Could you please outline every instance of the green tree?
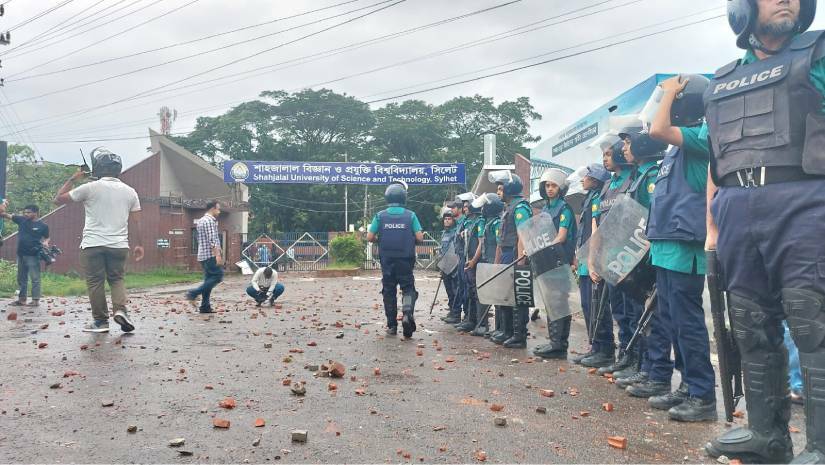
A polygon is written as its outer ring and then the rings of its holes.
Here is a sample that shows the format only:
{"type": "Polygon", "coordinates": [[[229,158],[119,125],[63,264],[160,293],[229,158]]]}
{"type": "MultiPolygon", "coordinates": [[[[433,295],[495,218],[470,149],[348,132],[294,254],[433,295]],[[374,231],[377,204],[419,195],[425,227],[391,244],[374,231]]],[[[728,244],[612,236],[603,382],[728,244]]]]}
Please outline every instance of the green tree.
{"type": "MultiPolygon", "coordinates": [[[[9,154],[7,172],[7,198],[9,203],[8,212],[13,214],[22,210],[25,205],[36,204],[39,208],[42,217],[56,208],[53,202],[56,192],[77,168],[56,163],[39,161],[31,147],[24,145],[10,144],[8,148],[9,154]]],[[[6,221],[2,233],[4,237],[17,230],[17,226],[10,221],[6,221]]]]}

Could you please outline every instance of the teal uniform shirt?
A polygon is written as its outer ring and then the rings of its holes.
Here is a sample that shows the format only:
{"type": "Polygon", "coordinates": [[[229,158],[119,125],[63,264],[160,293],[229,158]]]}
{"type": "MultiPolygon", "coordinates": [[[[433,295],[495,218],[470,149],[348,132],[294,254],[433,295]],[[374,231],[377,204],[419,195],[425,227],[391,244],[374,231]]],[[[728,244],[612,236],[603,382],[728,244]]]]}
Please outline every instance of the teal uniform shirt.
{"type": "MultiPolygon", "coordinates": [[[[569,206],[565,206],[562,210],[560,217],[559,228],[566,228],[570,230],[574,217],[573,213],[569,206]]],[[[549,211],[557,207],[562,200],[558,198],[548,202],[544,209],[545,211],[549,211]]]]}
{"type": "MultiPolygon", "coordinates": [[[[583,209],[590,208],[591,213],[591,217],[597,213],[601,193],[600,191],[595,193],[590,201],[590,205],[583,205],[583,209]]],[[[578,276],[588,276],[589,272],[587,266],[585,262],[579,261],[577,271],[578,276]]],[[[578,233],[581,234],[581,232],[578,233]]]]}
{"type": "MultiPolygon", "coordinates": [[[[706,265],[703,242],[696,241],[652,240],[650,251],[652,264],[669,270],[689,274],[706,274],[706,265]]],[[[682,154],[685,158],[686,171],[684,175],[689,185],[697,192],[702,192],[706,191],[709,154],[707,135],[707,125],[699,127],[680,128],[683,140],[682,154]]]]}
{"type": "Polygon", "coordinates": [[[649,210],[651,203],[651,198],[654,191],[656,178],[658,171],[656,170],[650,170],[652,167],[657,165],[657,161],[648,161],[637,167],[637,175],[640,176],[644,174],[642,173],[648,172],[647,177],[638,188],[636,192],[636,200],[644,207],[649,210]]]}
{"type": "MultiPolygon", "coordinates": [[[[369,232],[374,234],[378,234],[379,230],[379,224],[378,213],[373,218],[368,230],[369,232]]],[[[423,230],[419,221],[419,220],[414,212],[412,212],[412,229],[414,234],[423,230]]],[[[387,208],[387,212],[391,215],[402,215],[406,209],[400,206],[391,206],[387,208]]]]}
{"type": "Polygon", "coordinates": [[[511,204],[514,203],[523,202],[519,205],[515,207],[514,214],[514,219],[516,227],[520,226],[523,223],[533,216],[532,209],[527,203],[524,203],[524,197],[519,197],[511,200],[511,204]]]}
{"type": "Polygon", "coordinates": [[[484,232],[486,225],[486,218],[482,217],[480,217],[477,222],[475,227],[475,231],[474,233],[476,238],[481,238],[484,236],[484,232]]]}
{"type": "MultiPolygon", "coordinates": [[[[627,178],[632,172],[631,168],[625,167],[620,174],[613,173],[611,177],[609,189],[617,189],[624,183],[627,178]]],[[[600,216],[600,212],[599,208],[600,204],[600,195],[599,198],[594,201],[592,209],[592,214],[593,218],[597,218],[600,216]]]]}

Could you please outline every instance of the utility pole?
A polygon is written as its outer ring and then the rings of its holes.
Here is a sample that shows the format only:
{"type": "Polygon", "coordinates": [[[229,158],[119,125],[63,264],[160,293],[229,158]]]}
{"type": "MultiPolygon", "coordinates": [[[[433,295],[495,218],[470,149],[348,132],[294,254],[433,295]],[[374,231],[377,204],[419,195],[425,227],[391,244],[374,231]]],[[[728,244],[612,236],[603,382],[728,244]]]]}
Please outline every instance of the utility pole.
{"type": "MultiPolygon", "coordinates": [[[[348,225],[348,186],[349,185],[345,184],[345,191],[344,195],[345,205],[345,224],[344,231],[346,232],[349,230],[348,225]]],[[[345,163],[348,162],[348,155],[345,151],[344,157],[345,159],[345,163]]]]}
{"type": "MultiPolygon", "coordinates": [[[[8,149],[6,141],[0,141],[0,201],[6,197],[7,175],[8,149]]],[[[10,45],[10,32],[6,31],[5,33],[0,33],[0,45],[10,45]]],[[[5,12],[4,5],[0,4],[0,17],[4,16],[5,12]]],[[[0,87],[4,86],[4,79],[0,77],[0,87]]],[[[2,68],[2,60],[0,60],[0,68],[2,68]]]]}

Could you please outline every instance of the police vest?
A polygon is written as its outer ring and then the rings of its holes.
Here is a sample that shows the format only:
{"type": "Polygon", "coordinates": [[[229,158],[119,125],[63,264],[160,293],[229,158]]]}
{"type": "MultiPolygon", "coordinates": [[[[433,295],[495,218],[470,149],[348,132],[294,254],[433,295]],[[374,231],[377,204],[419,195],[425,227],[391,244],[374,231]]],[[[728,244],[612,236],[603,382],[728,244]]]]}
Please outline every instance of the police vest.
{"type": "Polygon", "coordinates": [[[440,250],[441,254],[447,253],[448,249],[453,245],[454,239],[456,236],[456,227],[445,230],[444,231],[441,238],[441,246],[440,250]]]}
{"type": "MultiPolygon", "coordinates": [[[[570,228],[568,228],[567,237],[564,243],[561,243],[562,250],[564,253],[566,263],[572,263],[575,254],[576,234],[576,226],[574,222],[571,222],[570,228]]],[[[560,201],[552,208],[546,205],[545,209],[551,216],[557,232],[559,231],[560,227],[562,213],[566,206],[571,213],[573,211],[565,201],[560,201]]]]}
{"type": "Polygon", "coordinates": [[[649,167],[644,171],[638,174],[627,191],[627,194],[631,196],[634,200],[638,200],[639,191],[639,187],[646,182],[650,178],[652,174],[659,169],[659,165],[654,165],[649,167]]]}
{"type": "Polygon", "coordinates": [[[683,150],[674,146],[666,155],[660,168],[651,202],[651,208],[646,233],[648,240],[704,241],[706,234],[706,195],[704,191],[700,192],[695,191],[688,183],[686,177],[686,156],[683,150]]]}
{"type": "Polygon", "coordinates": [[[583,206],[578,225],[576,239],[576,249],[581,248],[586,241],[591,237],[592,231],[592,215],[593,211],[592,206],[593,202],[598,198],[600,191],[593,190],[588,192],[582,204],[583,206]]]}
{"type": "Polygon", "coordinates": [[[816,139],[807,142],[820,172],[805,170],[811,174],[825,174],[825,157],[823,148],[825,121],[820,114],[822,107],[822,96],[810,81],[811,64],[821,58],[824,53],[819,45],[823,31],[810,31],[795,37],[786,49],[776,55],[745,65],[738,60],[718,69],[704,96],[711,151],[711,168],[716,180],[741,169],[782,166],[802,167],[807,133],[816,135],[816,139]]]}
{"type": "Polygon", "coordinates": [[[526,206],[528,210],[532,211],[527,201],[521,197],[517,197],[510,202],[505,209],[501,220],[500,239],[500,247],[507,249],[512,249],[516,247],[518,240],[515,218],[515,210],[518,206],[522,205],[526,206]]]}
{"type": "Polygon", "coordinates": [[[601,193],[599,208],[600,215],[597,219],[597,225],[601,222],[608,213],[617,200],[619,195],[627,192],[633,181],[633,177],[629,175],[622,183],[621,185],[614,189],[610,188],[611,181],[606,182],[601,193]]]}
{"type": "Polygon", "coordinates": [[[466,242],[467,246],[467,260],[472,259],[475,255],[479,243],[479,239],[477,236],[478,228],[482,221],[482,217],[477,217],[468,221],[467,228],[466,226],[467,236],[466,242]]]}
{"type": "Polygon", "coordinates": [[[415,258],[415,236],[412,230],[413,216],[413,212],[405,209],[403,213],[399,215],[392,215],[386,209],[378,213],[379,227],[379,255],[382,257],[395,258],[415,258]]]}
{"type": "Polygon", "coordinates": [[[495,228],[500,224],[501,219],[497,217],[489,220],[485,226],[483,238],[483,242],[481,258],[481,263],[494,263],[495,259],[496,250],[498,243],[495,233],[495,228]]]}
{"type": "Polygon", "coordinates": [[[465,229],[467,224],[467,216],[463,216],[456,222],[458,223],[455,241],[456,246],[455,249],[456,252],[459,257],[464,258],[465,246],[465,241],[462,233],[465,229]]]}

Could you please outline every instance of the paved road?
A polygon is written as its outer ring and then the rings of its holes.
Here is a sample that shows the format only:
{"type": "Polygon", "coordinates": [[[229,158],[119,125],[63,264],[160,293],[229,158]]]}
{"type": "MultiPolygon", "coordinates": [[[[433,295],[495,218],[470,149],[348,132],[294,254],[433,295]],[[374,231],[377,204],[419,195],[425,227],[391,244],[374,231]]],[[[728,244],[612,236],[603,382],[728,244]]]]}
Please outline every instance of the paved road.
{"type": "MultiPolygon", "coordinates": [[[[54,299],[32,313],[21,312],[17,321],[7,321],[8,307],[0,317],[0,462],[176,462],[187,463],[412,462],[459,463],[478,462],[484,451],[487,462],[674,463],[708,462],[700,448],[708,439],[726,428],[725,423],[684,425],[668,421],[665,413],[649,409],[644,401],[629,398],[606,380],[567,362],[544,362],[530,358],[527,350],[505,350],[482,339],[460,335],[426,314],[437,280],[419,275],[419,330],[411,341],[384,336],[378,277],[322,279],[292,273],[283,277],[287,289],[277,308],[257,308],[245,298],[241,277],[232,277],[217,290],[216,307],[223,312],[207,318],[195,314],[181,301],[179,289],[165,288],[132,295],[130,307],[138,331],[124,337],[115,326],[110,334],[93,335],[79,332],[90,312],[85,298],[54,299]],[[343,379],[318,378],[309,368],[335,359],[347,368],[343,379]],[[283,381],[306,382],[306,396],[295,396],[283,381]],[[608,436],[626,437],[627,450],[610,448],[608,436]],[[308,443],[291,443],[292,430],[308,430],[308,443]],[[236,399],[237,407],[228,411],[218,405],[226,396],[236,399]],[[230,420],[230,429],[213,428],[215,418],[230,420]],[[175,449],[167,444],[174,438],[185,438],[184,445],[175,449]],[[506,417],[506,427],[495,426],[494,417],[506,417]],[[601,409],[606,401],[615,405],[612,413],[601,409]],[[543,389],[554,390],[554,397],[542,397],[543,389]],[[254,427],[257,418],[265,420],[265,427],[254,427]],[[499,413],[491,410],[493,405],[504,407],[499,413]]],[[[546,331],[543,322],[531,323],[531,347],[544,342],[546,331]]],[[[575,321],[572,348],[584,349],[581,319],[575,321]]],[[[794,407],[792,426],[804,430],[800,407],[794,407]]],[[[797,451],[804,445],[804,433],[795,433],[797,451]]]]}

